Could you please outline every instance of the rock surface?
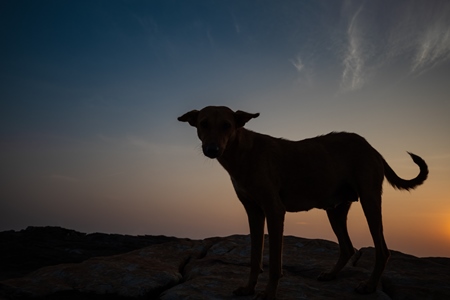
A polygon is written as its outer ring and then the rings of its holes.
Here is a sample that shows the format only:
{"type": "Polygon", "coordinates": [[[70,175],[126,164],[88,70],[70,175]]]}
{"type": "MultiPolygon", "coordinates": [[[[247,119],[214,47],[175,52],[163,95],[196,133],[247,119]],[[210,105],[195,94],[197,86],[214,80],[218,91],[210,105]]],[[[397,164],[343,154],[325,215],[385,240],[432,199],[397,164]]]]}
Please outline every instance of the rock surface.
{"type": "MultiPolygon", "coordinates": [[[[70,230],[52,227],[38,228],[34,227],[18,232],[9,231],[0,233],[1,268],[0,299],[158,299],[165,300],[188,299],[252,299],[252,297],[233,297],[232,291],[245,282],[249,271],[250,240],[248,236],[237,235],[221,238],[211,238],[203,240],[195,240],[145,236],[140,237],[99,234],[88,235],[70,230]]],[[[339,252],[337,243],[323,240],[315,240],[285,236],[283,264],[284,276],[280,281],[277,299],[450,299],[450,258],[419,258],[393,251],[377,292],[371,295],[361,296],[352,291],[359,281],[368,277],[373,266],[374,248],[364,248],[360,250],[361,256],[355,265],[350,264],[343,269],[336,280],[328,282],[318,282],[315,277],[335,263],[339,252]]],[[[267,271],[261,274],[257,290],[261,291],[268,279],[267,271]]],[[[267,270],[268,251],[264,251],[264,265],[267,270]]]]}
{"type": "Polygon", "coordinates": [[[30,272],[45,266],[54,265],[64,263],[74,263],[81,262],[91,257],[102,256],[106,256],[123,253],[149,246],[170,241],[178,240],[175,238],[160,236],[134,236],[98,233],[88,234],[58,227],[30,227],[19,232],[11,231],[0,232],[0,281],[8,278],[21,277],[30,272]]]}

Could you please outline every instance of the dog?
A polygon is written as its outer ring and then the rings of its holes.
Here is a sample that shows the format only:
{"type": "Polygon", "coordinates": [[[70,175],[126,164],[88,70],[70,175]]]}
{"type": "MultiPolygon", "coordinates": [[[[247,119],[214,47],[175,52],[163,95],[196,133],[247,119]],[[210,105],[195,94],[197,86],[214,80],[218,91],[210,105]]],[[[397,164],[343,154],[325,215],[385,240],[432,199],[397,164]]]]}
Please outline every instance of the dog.
{"type": "Polygon", "coordinates": [[[264,291],[256,296],[262,299],[275,299],[279,280],[282,276],[282,251],[284,218],[286,212],[308,211],[313,208],[324,209],[339,242],[340,254],[336,264],[330,271],[321,273],[317,279],[324,281],[333,279],[355,253],[354,248],[348,234],[346,222],[348,212],[352,203],[360,200],[376,249],[375,265],[371,276],[356,287],[355,291],[364,295],[375,291],[390,255],[383,236],[381,201],[382,185],[385,176],[394,188],[402,190],[414,189],[425,181],[428,175],[428,167],[424,160],[418,156],[408,152],[414,162],[420,170],[416,178],[410,180],[400,179],[380,154],[362,137],[354,133],[337,132],[298,141],[292,141],[254,132],[243,128],[246,123],[260,114],[235,111],[223,106],[209,106],[199,110],[192,110],[179,117],[179,121],[188,123],[197,129],[198,136],[202,143],[202,150],[205,156],[217,160],[229,174],[236,193],[247,213],[250,230],[251,246],[250,273],[247,284],[237,289],[232,293],[242,296],[254,294],[258,276],[262,271],[262,255],[264,235],[264,226],[266,219],[269,236],[269,280],[264,291]]]}

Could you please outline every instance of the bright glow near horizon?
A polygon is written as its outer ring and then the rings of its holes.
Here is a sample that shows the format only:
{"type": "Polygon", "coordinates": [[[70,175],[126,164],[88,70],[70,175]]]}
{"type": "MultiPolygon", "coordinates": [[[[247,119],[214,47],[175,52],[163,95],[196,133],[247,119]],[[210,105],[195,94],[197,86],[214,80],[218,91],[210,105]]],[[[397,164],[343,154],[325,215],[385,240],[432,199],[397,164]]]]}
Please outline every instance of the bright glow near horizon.
{"type": "MultiPolygon", "coordinates": [[[[429,180],[412,192],[396,191],[386,183],[384,187],[383,208],[384,231],[389,248],[420,256],[450,256],[450,84],[450,3],[446,1],[346,1],[276,2],[170,1],[50,2],[20,1],[2,2],[0,11],[2,47],[0,53],[0,230],[21,229],[31,226],[61,226],[85,232],[167,235],[195,238],[248,233],[247,219],[243,208],[235,196],[229,177],[216,161],[202,156],[194,128],[175,120],[184,112],[210,105],[226,105],[233,108],[262,114],[247,124],[249,129],[295,140],[336,131],[352,131],[364,136],[386,159],[400,177],[409,178],[416,176],[418,169],[405,151],[410,151],[424,158],[430,169],[429,180]]],[[[323,210],[287,214],[285,235],[336,240],[323,210]]],[[[354,203],[348,218],[350,235],[355,247],[373,246],[360,203],[354,203]]]]}

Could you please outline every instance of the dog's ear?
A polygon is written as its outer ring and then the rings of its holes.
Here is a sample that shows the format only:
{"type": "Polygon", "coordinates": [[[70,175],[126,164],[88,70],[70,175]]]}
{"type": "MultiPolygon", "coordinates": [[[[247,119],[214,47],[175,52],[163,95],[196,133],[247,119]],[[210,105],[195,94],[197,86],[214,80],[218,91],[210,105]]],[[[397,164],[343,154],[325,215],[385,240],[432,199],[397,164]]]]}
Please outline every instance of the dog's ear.
{"type": "Polygon", "coordinates": [[[178,121],[184,122],[188,122],[191,126],[196,127],[197,123],[197,119],[199,111],[197,110],[193,110],[189,112],[188,112],[183,115],[179,117],[178,116],[178,121]]]}
{"type": "Polygon", "coordinates": [[[238,110],[234,114],[235,122],[235,126],[238,128],[243,127],[249,120],[253,118],[257,118],[259,115],[259,113],[257,113],[253,114],[238,110]]]}

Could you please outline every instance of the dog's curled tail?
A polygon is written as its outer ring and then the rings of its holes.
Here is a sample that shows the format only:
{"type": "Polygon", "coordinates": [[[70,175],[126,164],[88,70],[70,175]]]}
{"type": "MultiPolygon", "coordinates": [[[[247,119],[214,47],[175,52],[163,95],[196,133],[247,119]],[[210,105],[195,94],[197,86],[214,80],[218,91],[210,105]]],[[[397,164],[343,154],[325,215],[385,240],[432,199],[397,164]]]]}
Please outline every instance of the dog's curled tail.
{"type": "Polygon", "coordinates": [[[400,178],[388,164],[383,158],[385,178],[386,177],[388,181],[394,188],[402,190],[408,190],[413,189],[420,185],[427,179],[429,171],[428,172],[428,167],[424,160],[420,157],[412,153],[408,152],[414,162],[419,166],[420,170],[419,174],[413,179],[407,180],[400,178]]]}

